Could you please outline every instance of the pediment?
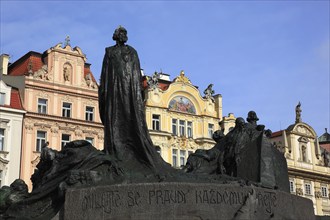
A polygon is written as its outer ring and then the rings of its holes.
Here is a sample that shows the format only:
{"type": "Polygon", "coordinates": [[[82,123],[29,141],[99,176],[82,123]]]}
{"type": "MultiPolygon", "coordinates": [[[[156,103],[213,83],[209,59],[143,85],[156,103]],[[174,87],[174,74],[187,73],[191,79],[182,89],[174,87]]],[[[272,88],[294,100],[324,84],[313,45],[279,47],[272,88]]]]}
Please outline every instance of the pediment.
{"type": "Polygon", "coordinates": [[[307,124],[302,122],[303,123],[299,123],[289,126],[288,130],[292,132],[300,135],[301,136],[307,136],[316,138],[317,135],[316,134],[313,128],[307,124]]]}

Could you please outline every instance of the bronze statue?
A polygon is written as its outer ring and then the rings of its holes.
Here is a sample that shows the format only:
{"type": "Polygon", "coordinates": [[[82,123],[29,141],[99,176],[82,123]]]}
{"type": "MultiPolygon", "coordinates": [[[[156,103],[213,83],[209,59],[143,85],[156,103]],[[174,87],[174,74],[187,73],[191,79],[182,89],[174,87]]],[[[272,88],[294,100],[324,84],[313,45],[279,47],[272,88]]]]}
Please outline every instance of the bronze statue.
{"type": "Polygon", "coordinates": [[[138,55],[134,48],[126,44],[128,39],[126,29],[120,26],[115,31],[112,39],[116,41],[116,45],[106,48],[102,69],[99,91],[99,99],[100,115],[104,128],[104,149],[106,153],[110,155],[118,162],[124,161],[123,166],[129,169],[131,168],[134,170],[142,165],[155,170],[161,170],[165,163],[155,149],[149,135],[145,119],[145,113],[142,92],[141,70],[138,55]]]}

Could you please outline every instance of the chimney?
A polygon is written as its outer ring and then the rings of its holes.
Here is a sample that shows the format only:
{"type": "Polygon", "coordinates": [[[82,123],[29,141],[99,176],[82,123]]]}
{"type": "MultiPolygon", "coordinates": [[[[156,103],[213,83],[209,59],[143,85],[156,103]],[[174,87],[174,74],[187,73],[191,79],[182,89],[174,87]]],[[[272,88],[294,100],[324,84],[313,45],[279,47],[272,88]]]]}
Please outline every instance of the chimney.
{"type": "Polygon", "coordinates": [[[0,73],[4,75],[7,75],[8,73],[9,56],[8,54],[1,54],[0,57],[0,73]]]}

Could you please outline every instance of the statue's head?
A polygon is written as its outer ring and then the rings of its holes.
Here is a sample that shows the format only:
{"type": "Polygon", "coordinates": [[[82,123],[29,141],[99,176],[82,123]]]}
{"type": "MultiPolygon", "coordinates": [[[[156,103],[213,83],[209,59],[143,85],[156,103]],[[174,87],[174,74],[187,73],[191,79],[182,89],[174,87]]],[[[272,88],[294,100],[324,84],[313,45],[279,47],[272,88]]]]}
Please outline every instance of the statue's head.
{"type": "Polygon", "coordinates": [[[251,122],[255,122],[259,120],[259,118],[257,116],[256,112],[252,111],[249,111],[248,114],[247,121],[251,123],[251,122]]]}
{"type": "Polygon", "coordinates": [[[120,26],[115,30],[115,31],[112,38],[118,43],[116,44],[122,44],[126,43],[128,39],[127,35],[127,31],[124,27],[120,26]]]}
{"type": "Polygon", "coordinates": [[[16,179],[10,186],[13,190],[19,192],[23,192],[27,193],[28,191],[28,187],[24,181],[20,179],[16,179]]]}
{"type": "Polygon", "coordinates": [[[235,127],[244,127],[245,121],[242,117],[238,117],[237,119],[236,117],[235,123],[235,127]]]}

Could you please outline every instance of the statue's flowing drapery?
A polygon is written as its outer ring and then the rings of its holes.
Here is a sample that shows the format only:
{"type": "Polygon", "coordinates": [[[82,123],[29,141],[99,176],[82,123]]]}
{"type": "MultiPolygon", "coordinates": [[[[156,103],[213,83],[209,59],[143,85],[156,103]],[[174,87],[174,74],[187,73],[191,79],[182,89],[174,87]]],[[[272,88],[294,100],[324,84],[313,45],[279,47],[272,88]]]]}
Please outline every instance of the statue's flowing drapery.
{"type": "Polygon", "coordinates": [[[107,153],[119,161],[126,161],[125,166],[136,168],[136,166],[144,165],[152,169],[162,169],[166,164],[160,156],[155,150],[149,134],[145,119],[145,112],[142,94],[142,89],[141,72],[139,60],[137,53],[134,48],[128,45],[116,45],[111,47],[106,48],[101,75],[101,81],[99,89],[99,100],[100,116],[104,127],[104,148],[107,153]]]}

